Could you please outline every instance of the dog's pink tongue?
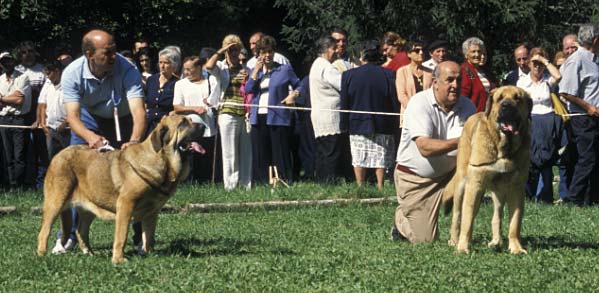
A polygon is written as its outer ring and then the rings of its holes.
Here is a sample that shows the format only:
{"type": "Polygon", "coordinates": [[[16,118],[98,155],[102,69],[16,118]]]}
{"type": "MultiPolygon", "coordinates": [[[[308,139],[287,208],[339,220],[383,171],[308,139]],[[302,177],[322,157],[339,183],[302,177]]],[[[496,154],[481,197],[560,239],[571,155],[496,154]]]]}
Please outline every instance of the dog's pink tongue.
{"type": "Polygon", "coordinates": [[[195,151],[201,154],[205,154],[206,151],[205,150],[200,144],[196,142],[192,142],[191,144],[191,148],[195,151]]]}
{"type": "Polygon", "coordinates": [[[513,126],[509,124],[502,123],[501,126],[502,130],[505,131],[513,132],[513,126]]]}

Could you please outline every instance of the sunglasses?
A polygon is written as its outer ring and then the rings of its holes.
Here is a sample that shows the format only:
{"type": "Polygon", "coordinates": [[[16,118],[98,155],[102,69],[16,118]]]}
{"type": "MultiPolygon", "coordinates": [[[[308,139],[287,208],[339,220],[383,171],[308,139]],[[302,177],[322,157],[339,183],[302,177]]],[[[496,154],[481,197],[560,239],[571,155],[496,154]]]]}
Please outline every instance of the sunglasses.
{"type": "Polygon", "coordinates": [[[425,51],[421,48],[415,48],[411,50],[410,51],[410,52],[417,53],[422,53],[425,51]]]}
{"type": "Polygon", "coordinates": [[[334,39],[336,43],[340,43],[339,42],[343,43],[347,43],[348,42],[347,39],[334,39]]]}
{"type": "Polygon", "coordinates": [[[529,59],[526,57],[521,57],[523,58],[518,58],[516,59],[518,63],[519,62],[527,61],[529,59]]]}

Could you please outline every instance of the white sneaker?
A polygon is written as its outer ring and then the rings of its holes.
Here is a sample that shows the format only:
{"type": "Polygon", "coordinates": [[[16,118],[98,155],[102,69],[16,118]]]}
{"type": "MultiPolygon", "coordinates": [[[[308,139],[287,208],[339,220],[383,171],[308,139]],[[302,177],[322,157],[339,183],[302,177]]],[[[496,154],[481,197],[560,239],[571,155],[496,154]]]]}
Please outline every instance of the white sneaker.
{"type": "Polygon", "coordinates": [[[64,246],[65,251],[69,251],[70,250],[74,247],[75,243],[72,239],[69,238],[67,241],[67,242],[64,246]]]}
{"type": "Polygon", "coordinates": [[[52,250],[52,252],[50,252],[54,255],[57,255],[66,253],[66,249],[64,247],[61,243],[61,239],[57,239],[56,244],[52,250]]]}
{"type": "Polygon", "coordinates": [[[75,243],[71,240],[73,239],[68,239],[66,244],[63,246],[61,243],[61,239],[57,239],[55,247],[52,250],[52,254],[55,255],[63,254],[67,252],[68,250],[72,249],[75,243]]]}

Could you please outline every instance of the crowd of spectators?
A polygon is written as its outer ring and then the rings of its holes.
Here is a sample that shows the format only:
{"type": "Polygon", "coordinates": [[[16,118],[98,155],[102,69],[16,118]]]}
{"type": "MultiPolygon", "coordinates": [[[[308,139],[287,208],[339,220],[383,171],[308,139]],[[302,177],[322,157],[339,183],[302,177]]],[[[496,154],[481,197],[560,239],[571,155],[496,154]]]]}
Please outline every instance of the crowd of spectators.
{"type": "Polygon", "coordinates": [[[484,111],[487,97],[498,85],[514,85],[524,89],[533,97],[530,183],[525,186],[529,198],[553,203],[553,165],[559,168],[559,201],[599,202],[592,177],[598,169],[596,162],[599,104],[598,67],[595,54],[599,46],[596,28],[583,26],[578,34],[569,34],[564,37],[561,51],[551,58],[545,49],[526,43],[518,44],[514,50],[514,69],[501,78],[486,66],[488,56],[484,41],[476,37],[467,38],[460,47],[463,57],[457,56],[442,37],[427,42],[417,37],[403,38],[395,32],[386,32],[380,39],[365,42],[355,57],[348,52],[349,34],[342,28],[330,29],[315,45],[318,49],[309,73],[302,80],[285,56],[278,52],[276,38],[259,32],[249,37],[249,51],[239,36],[232,34],[225,37],[220,49],[204,48],[199,52],[183,55],[180,47],[152,48],[147,40],[139,40],[130,51],[110,44],[100,50],[96,42],[107,35],[99,34],[83,40],[81,58],[63,51],[55,56],[40,56],[33,42],[26,41],[0,54],[0,140],[0,183],[4,189],[41,188],[44,174],[52,157],[69,144],[85,143],[92,147],[100,147],[107,143],[117,148],[145,139],[164,115],[175,113],[191,115],[193,120],[207,126],[202,143],[207,152],[194,158],[191,182],[223,182],[226,191],[269,182],[273,169],[277,177],[289,184],[303,179],[326,183],[355,180],[360,186],[370,180],[382,188],[385,177],[394,167],[403,125],[407,124],[409,105],[413,99],[432,95],[436,68],[442,62],[464,60],[459,67],[459,95],[468,99],[478,111],[484,111]],[[120,95],[103,97],[94,102],[82,102],[74,110],[78,117],[72,125],[68,105],[80,78],[90,87],[115,74],[126,74],[122,83],[131,86],[120,95]],[[142,97],[145,122],[136,116],[139,110],[129,97],[134,93],[142,97]],[[114,132],[113,117],[122,116],[120,126],[124,139],[99,133],[114,132]],[[574,117],[559,117],[558,108],[570,112],[588,114],[574,117]],[[100,52],[116,65],[104,70],[100,52]],[[114,104],[114,110],[99,110],[101,100],[114,104]],[[279,108],[274,106],[314,107],[312,111],[279,108]],[[341,113],[334,110],[369,111],[381,114],[341,113]],[[136,70],[136,76],[121,71],[136,70]],[[73,72],[82,66],[90,69],[73,72]]]}

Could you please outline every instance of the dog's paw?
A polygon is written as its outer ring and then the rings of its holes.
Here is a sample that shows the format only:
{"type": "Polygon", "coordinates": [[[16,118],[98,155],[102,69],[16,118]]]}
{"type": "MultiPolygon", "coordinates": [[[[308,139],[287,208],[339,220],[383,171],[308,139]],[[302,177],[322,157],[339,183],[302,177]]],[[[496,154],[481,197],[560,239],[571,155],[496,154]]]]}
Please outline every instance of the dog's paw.
{"type": "Polygon", "coordinates": [[[112,260],[112,264],[116,265],[117,264],[127,263],[129,261],[126,258],[122,257],[116,258],[118,257],[113,257],[112,260]]]}
{"type": "Polygon", "coordinates": [[[521,247],[514,248],[510,247],[509,249],[511,254],[527,254],[527,251],[521,247]]]}
{"type": "Polygon", "coordinates": [[[449,241],[448,239],[448,244],[449,246],[454,247],[457,245],[456,241],[450,239],[449,241]]]}
{"type": "Polygon", "coordinates": [[[40,256],[45,256],[47,251],[45,250],[37,250],[37,255],[40,256]]]}
{"type": "Polygon", "coordinates": [[[488,247],[492,249],[497,250],[501,248],[502,246],[502,241],[498,239],[494,239],[488,243],[488,247]]]}

